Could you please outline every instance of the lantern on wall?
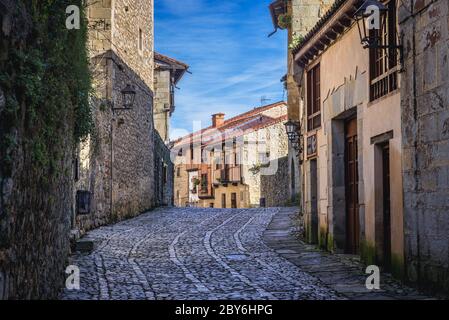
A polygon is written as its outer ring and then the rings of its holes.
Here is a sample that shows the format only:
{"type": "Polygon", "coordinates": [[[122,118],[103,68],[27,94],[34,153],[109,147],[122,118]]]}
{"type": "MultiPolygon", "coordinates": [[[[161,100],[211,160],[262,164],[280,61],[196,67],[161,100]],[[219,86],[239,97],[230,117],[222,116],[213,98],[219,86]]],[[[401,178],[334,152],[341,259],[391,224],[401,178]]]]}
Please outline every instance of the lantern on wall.
{"type": "Polygon", "coordinates": [[[133,86],[132,86],[128,84],[121,92],[122,96],[123,106],[124,109],[132,109],[135,100],[136,92],[133,86]]]}
{"type": "Polygon", "coordinates": [[[287,135],[291,145],[296,152],[299,157],[302,153],[302,142],[301,144],[302,137],[300,133],[300,126],[299,122],[290,120],[284,124],[285,126],[287,135]]]}
{"type": "Polygon", "coordinates": [[[291,142],[297,139],[298,137],[298,131],[299,127],[298,122],[290,120],[284,124],[285,126],[287,135],[290,142],[291,142]]]}
{"type": "Polygon", "coordinates": [[[354,17],[357,23],[361,43],[364,48],[379,48],[381,45],[381,39],[382,31],[386,25],[386,20],[388,9],[385,5],[380,2],[376,0],[366,0],[358,9],[355,13],[354,17]]]}
{"type": "Polygon", "coordinates": [[[122,104],[118,107],[117,108],[113,102],[112,105],[112,111],[125,110],[129,110],[133,108],[135,100],[136,94],[136,92],[133,85],[128,84],[120,91],[122,104]]]}

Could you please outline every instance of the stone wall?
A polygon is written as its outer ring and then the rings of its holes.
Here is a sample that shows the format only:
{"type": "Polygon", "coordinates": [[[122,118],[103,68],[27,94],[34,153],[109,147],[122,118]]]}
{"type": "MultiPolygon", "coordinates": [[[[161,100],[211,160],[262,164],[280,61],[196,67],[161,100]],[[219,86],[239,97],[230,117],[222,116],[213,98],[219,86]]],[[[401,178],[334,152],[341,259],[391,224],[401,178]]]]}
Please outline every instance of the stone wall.
{"type": "MultiPolygon", "coordinates": [[[[91,193],[91,204],[90,213],[74,216],[74,238],[79,237],[86,231],[108,223],[134,216],[156,206],[155,192],[153,102],[153,1],[101,1],[92,1],[88,11],[89,28],[89,44],[95,92],[95,97],[92,101],[92,108],[95,119],[95,131],[79,149],[79,179],[76,183],[76,191],[87,191],[91,193]],[[135,104],[131,110],[111,110],[123,106],[121,91],[128,84],[133,86],[136,92],[135,104]]],[[[73,206],[76,212],[76,200],[73,206]]]]}
{"type": "Polygon", "coordinates": [[[182,163],[178,163],[178,159],[181,157],[177,157],[175,161],[174,176],[174,192],[175,206],[180,207],[184,207],[188,201],[188,173],[186,170],[186,165],[182,163]]]}
{"type": "Polygon", "coordinates": [[[80,215],[76,216],[77,228],[81,233],[104,224],[134,216],[152,208],[156,203],[154,191],[154,130],[152,120],[152,91],[145,84],[112,50],[94,60],[100,61],[97,70],[103,70],[107,73],[99,72],[95,75],[103,79],[106,73],[107,79],[104,90],[97,88],[97,94],[107,94],[108,88],[112,88],[112,97],[105,99],[100,98],[92,104],[95,116],[95,132],[81,150],[80,155],[85,158],[80,163],[80,180],[77,184],[77,190],[91,191],[91,213],[86,215],[80,215]],[[121,104],[120,90],[129,83],[134,84],[136,92],[136,98],[132,110],[119,110],[112,113],[110,101],[117,107],[121,104]]]}
{"type": "Polygon", "coordinates": [[[77,75],[76,71],[88,74],[87,63],[76,60],[84,56],[83,39],[78,38],[77,34],[60,30],[65,20],[65,8],[70,4],[80,5],[80,1],[60,1],[32,6],[30,1],[15,1],[0,0],[0,88],[0,299],[51,299],[57,297],[59,289],[64,283],[69,251],[69,238],[73,181],[73,147],[75,143],[75,110],[80,106],[73,103],[82,91],[69,85],[70,78],[77,75]],[[54,30],[50,41],[36,30],[54,30]],[[40,63],[52,68],[33,69],[40,63]],[[33,88],[33,97],[28,96],[31,84],[33,88]],[[81,46],[74,49],[75,42],[81,46]],[[82,65],[82,70],[73,68],[82,65]],[[49,15],[53,19],[46,20],[49,15]]]}
{"type": "Polygon", "coordinates": [[[265,175],[261,176],[261,181],[260,185],[261,191],[261,197],[265,199],[267,207],[275,207],[284,206],[288,204],[290,200],[289,193],[289,186],[288,184],[289,178],[288,174],[289,170],[288,158],[286,155],[285,157],[277,159],[278,163],[278,169],[275,174],[271,175],[265,175]]]}
{"type": "MultiPolygon", "coordinates": [[[[293,43],[295,38],[306,35],[313,27],[316,23],[326,12],[336,0],[290,0],[288,10],[292,17],[292,23],[288,33],[289,44],[293,43]]],[[[294,61],[290,46],[287,52],[287,76],[285,84],[288,92],[288,111],[289,119],[298,121],[302,121],[303,107],[303,100],[301,100],[301,93],[299,87],[302,75],[302,70],[298,70],[297,64],[294,61]]],[[[292,203],[298,202],[300,192],[301,194],[300,167],[299,160],[294,149],[290,147],[289,154],[289,174],[288,181],[290,186],[288,190],[292,203]],[[296,181],[291,181],[293,177],[296,181]]]]}
{"type": "MultiPolygon", "coordinates": [[[[261,198],[265,198],[266,206],[280,206],[284,205],[288,202],[289,196],[288,188],[290,180],[288,174],[288,163],[286,159],[288,152],[288,139],[285,131],[284,120],[272,125],[252,132],[244,136],[244,141],[250,142],[243,147],[243,163],[242,174],[244,178],[244,183],[248,185],[249,197],[249,205],[253,207],[259,206],[261,198]],[[268,168],[262,166],[259,170],[253,171],[254,165],[261,164],[259,161],[259,154],[269,152],[270,160],[268,168]]],[[[275,116],[285,115],[286,109],[283,107],[272,111],[281,113],[275,116]]]]}
{"type": "Polygon", "coordinates": [[[408,279],[421,285],[441,289],[449,290],[449,163],[449,13],[448,0],[404,0],[399,9],[400,28],[404,38],[405,62],[402,83],[401,101],[403,130],[403,161],[406,274],[408,279]]]}
{"type": "Polygon", "coordinates": [[[159,135],[157,131],[154,132],[155,138],[155,145],[154,158],[155,162],[154,167],[154,179],[155,187],[154,189],[156,206],[173,206],[174,202],[174,166],[171,160],[170,151],[162,139],[159,135]]]}
{"type": "Polygon", "coordinates": [[[170,85],[171,81],[170,76],[170,70],[161,69],[159,70],[155,70],[154,76],[155,78],[155,82],[154,89],[155,87],[154,106],[154,124],[156,130],[164,141],[169,141],[169,112],[171,104],[170,93],[170,85]]]}

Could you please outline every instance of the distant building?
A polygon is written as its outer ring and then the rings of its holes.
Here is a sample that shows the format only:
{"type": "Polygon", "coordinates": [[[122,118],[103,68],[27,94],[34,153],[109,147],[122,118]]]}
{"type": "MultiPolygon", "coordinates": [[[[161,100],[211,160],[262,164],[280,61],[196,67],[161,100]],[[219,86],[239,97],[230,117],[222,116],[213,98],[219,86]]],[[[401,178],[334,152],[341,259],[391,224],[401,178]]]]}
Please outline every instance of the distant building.
{"type": "Polygon", "coordinates": [[[168,146],[170,139],[169,133],[170,129],[170,119],[175,110],[175,90],[178,83],[189,68],[185,63],[155,52],[154,57],[155,70],[154,71],[154,108],[153,114],[155,131],[155,153],[154,151],[155,163],[154,167],[155,175],[155,194],[156,206],[172,206],[174,202],[174,166],[170,157],[170,150],[168,146]]]}
{"type": "Polygon", "coordinates": [[[153,115],[155,128],[164,142],[169,143],[170,118],[175,110],[175,90],[178,83],[186,72],[188,71],[189,66],[184,63],[156,52],[155,51],[154,56],[155,69],[154,74],[154,88],[155,92],[154,101],[154,110],[153,115]]]}
{"type": "Polygon", "coordinates": [[[287,105],[283,102],[260,107],[226,120],[223,113],[213,114],[212,119],[212,125],[206,128],[175,141],[171,154],[176,155],[175,166],[175,206],[190,206],[224,208],[242,208],[264,206],[278,206],[285,205],[288,201],[288,176],[287,154],[288,142],[284,126],[287,116],[287,105]]]}

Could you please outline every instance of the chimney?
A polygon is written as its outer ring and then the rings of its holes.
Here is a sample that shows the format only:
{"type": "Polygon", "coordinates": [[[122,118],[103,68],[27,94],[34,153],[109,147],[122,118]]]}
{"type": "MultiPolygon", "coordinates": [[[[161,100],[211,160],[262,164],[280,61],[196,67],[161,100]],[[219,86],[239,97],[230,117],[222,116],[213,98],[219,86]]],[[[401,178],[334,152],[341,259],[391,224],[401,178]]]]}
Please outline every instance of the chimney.
{"type": "Polygon", "coordinates": [[[224,123],[224,118],[225,114],[223,113],[212,114],[212,126],[215,128],[222,126],[224,123]]]}

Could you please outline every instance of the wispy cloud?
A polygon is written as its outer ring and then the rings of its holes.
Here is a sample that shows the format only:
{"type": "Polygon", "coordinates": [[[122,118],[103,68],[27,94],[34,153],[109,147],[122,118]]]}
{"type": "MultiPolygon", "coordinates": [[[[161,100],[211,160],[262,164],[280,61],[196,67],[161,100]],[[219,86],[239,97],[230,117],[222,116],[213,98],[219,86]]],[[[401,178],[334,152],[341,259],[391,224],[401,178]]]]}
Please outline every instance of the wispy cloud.
{"type": "Polygon", "coordinates": [[[282,99],[284,94],[280,78],[286,73],[286,35],[280,32],[271,38],[266,38],[273,28],[267,7],[271,0],[237,0],[233,1],[211,0],[156,0],[155,46],[158,51],[183,61],[190,65],[193,75],[187,74],[180,84],[181,90],[176,92],[176,108],[172,121],[172,127],[192,131],[192,121],[201,121],[203,126],[210,125],[210,114],[223,111],[229,117],[260,105],[261,96],[265,96],[273,102],[282,99]]]}

